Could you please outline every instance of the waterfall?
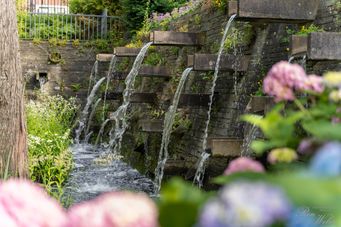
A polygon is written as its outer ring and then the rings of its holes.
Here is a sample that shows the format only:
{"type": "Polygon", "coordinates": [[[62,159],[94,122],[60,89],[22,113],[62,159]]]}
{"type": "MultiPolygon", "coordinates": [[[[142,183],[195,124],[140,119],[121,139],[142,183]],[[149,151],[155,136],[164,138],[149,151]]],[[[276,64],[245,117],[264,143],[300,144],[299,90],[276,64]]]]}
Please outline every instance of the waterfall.
{"type": "Polygon", "coordinates": [[[117,59],[116,55],[113,55],[110,62],[108,71],[107,76],[107,81],[104,95],[103,104],[102,121],[104,121],[105,117],[105,112],[106,104],[107,94],[109,86],[109,84],[111,80],[116,65],[117,59]]]}
{"type": "Polygon", "coordinates": [[[96,140],[95,144],[98,145],[99,142],[102,142],[100,141],[102,138],[102,136],[104,132],[106,125],[111,121],[113,120],[109,118],[110,119],[107,119],[103,122],[101,126],[97,137],[96,140]]]}
{"type": "Polygon", "coordinates": [[[87,125],[85,132],[86,137],[87,136],[89,132],[93,118],[94,118],[97,108],[102,99],[100,98],[99,98],[92,107],[92,110],[89,117],[87,125]]]}
{"type": "Polygon", "coordinates": [[[164,173],[164,169],[166,162],[168,158],[168,147],[172,130],[172,127],[174,123],[175,116],[177,109],[181,93],[186,81],[188,76],[192,70],[194,68],[188,68],[183,71],[178,87],[175,94],[173,100],[172,104],[165,115],[161,146],[159,154],[158,164],[156,169],[155,172],[155,193],[158,193],[160,191],[162,180],[164,173]]]}
{"type": "Polygon", "coordinates": [[[290,56],[288,60],[289,64],[290,63],[296,58],[294,56],[290,56]]]}
{"type": "Polygon", "coordinates": [[[194,183],[197,182],[199,188],[201,188],[203,185],[203,181],[206,168],[206,161],[209,159],[210,155],[209,153],[203,152],[202,151],[199,161],[196,173],[194,179],[194,183]]]}
{"type": "Polygon", "coordinates": [[[302,58],[301,62],[300,63],[300,64],[306,71],[306,65],[307,59],[306,61],[307,55],[304,55],[302,58]]]}
{"type": "Polygon", "coordinates": [[[98,60],[96,60],[92,68],[89,80],[89,84],[87,96],[89,96],[91,91],[92,83],[93,81],[95,85],[95,83],[97,79],[98,71],[98,60]]]}
{"type": "MultiPolygon", "coordinates": [[[[251,148],[251,143],[257,138],[258,128],[259,130],[258,126],[254,125],[253,124],[250,130],[248,130],[248,132],[244,137],[244,138],[241,150],[241,156],[244,157],[248,157],[252,153],[251,148]]],[[[261,115],[260,118],[263,118],[261,115]]]]}
{"type": "MultiPolygon", "coordinates": [[[[235,17],[236,17],[236,13],[230,17],[230,18],[227,24],[220,44],[220,48],[218,54],[217,61],[215,66],[215,70],[213,80],[213,84],[212,84],[210,97],[209,108],[207,114],[207,119],[206,121],[204,134],[202,147],[202,151],[204,154],[207,147],[208,130],[211,117],[211,115],[213,100],[216,84],[218,76],[221,58],[224,48],[224,43],[227,37],[228,32],[235,17]]],[[[202,164],[202,166],[198,166],[194,180],[194,183],[197,183],[199,186],[203,183],[196,180],[204,178],[200,175],[205,171],[198,168],[200,167],[204,168],[205,164],[202,164]]],[[[199,163],[200,164],[203,160],[203,157],[207,157],[206,156],[202,154],[199,163]]],[[[205,162],[208,158],[208,156],[204,161],[205,162]]]]}
{"type": "Polygon", "coordinates": [[[79,126],[77,130],[76,131],[75,142],[78,144],[80,141],[80,137],[84,129],[85,127],[86,129],[86,124],[89,112],[90,107],[92,104],[95,97],[96,93],[100,86],[106,78],[104,77],[97,82],[91,91],[89,96],[87,98],[87,102],[82,112],[81,113],[79,121],[79,126]]]}
{"type": "Polygon", "coordinates": [[[123,102],[121,106],[112,114],[111,119],[115,121],[115,126],[111,129],[110,134],[109,148],[113,148],[114,155],[120,151],[121,147],[122,138],[128,126],[127,117],[127,111],[130,103],[130,99],[133,92],[134,84],[136,77],[141,66],[144,58],[148,49],[152,45],[152,41],[144,45],[140,52],[136,58],[132,68],[125,81],[126,88],[123,92],[123,102]]]}

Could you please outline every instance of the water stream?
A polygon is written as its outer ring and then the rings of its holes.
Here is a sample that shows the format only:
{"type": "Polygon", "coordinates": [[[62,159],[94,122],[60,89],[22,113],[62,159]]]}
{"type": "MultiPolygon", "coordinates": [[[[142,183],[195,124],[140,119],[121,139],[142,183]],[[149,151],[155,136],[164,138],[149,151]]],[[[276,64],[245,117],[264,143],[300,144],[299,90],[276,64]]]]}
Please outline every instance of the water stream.
{"type": "Polygon", "coordinates": [[[100,194],[107,192],[114,191],[128,190],[133,191],[144,192],[150,195],[153,195],[153,181],[142,175],[139,172],[120,160],[114,160],[108,164],[104,165],[96,161],[102,154],[106,152],[106,149],[96,146],[82,143],[84,144],[76,144],[69,148],[72,150],[75,165],[73,170],[64,189],[66,196],[71,198],[72,203],[77,203],[89,200],[94,198],[100,194]]]}
{"type": "Polygon", "coordinates": [[[115,70],[116,62],[117,64],[117,59],[116,55],[113,55],[110,62],[108,71],[107,76],[107,81],[104,95],[103,102],[102,120],[103,122],[105,119],[105,112],[106,106],[107,94],[109,86],[109,85],[111,81],[112,76],[115,70]]]}
{"type": "Polygon", "coordinates": [[[92,122],[93,119],[95,115],[97,108],[99,104],[102,100],[103,99],[99,98],[92,107],[92,111],[91,112],[88,120],[87,125],[85,132],[86,137],[88,137],[89,132],[92,122]]]}
{"type": "Polygon", "coordinates": [[[135,60],[132,68],[125,81],[126,88],[123,92],[123,102],[121,106],[112,114],[111,119],[115,121],[115,126],[111,129],[109,134],[110,138],[109,144],[109,148],[112,149],[114,154],[118,154],[121,148],[121,144],[123,136],[128,126],[127,116],[127,112],[130,102],[131,96],[133,92],[135,80],[138,74],[138,72],[141,66],[148,49],[152,45],[152,41],[143,46],[140,52],[137,56],[135,60]]]}
{"type": "Polygon", "coordinates": [[[206,169],[206,163],[210,156],[210,154],[205,152],[202,152],[199,160],[200,160],[198,164],[197,171],[195,175],[194,182],[197,182],[198,187],[201,188],[203,185],[203,181],[206,169]]]}
{"type": "Polygon", "coordinates": [[[98,62],[99,64],[98,60],[96,60],[92,68],[89,80],[89,83],[87,96],[89,96],[91,91],[92,86],[93,82],[95,84],[97,79],[98,71],[98,62]]]}
{"type": "Polygon", "coordinates": [[[159,153],[158,163],[157,167],[155,171],[155,193],[158,193],[160,190],[163,177],[164,173],[164,169],[166,162],[168,158],[168,147],[172,130],[172,126],[173,126],[177,109],[180,97],[182,91],[188,76],[192,70],[194,68],[187,68],[183,72],[178,86],[175,95],[174,95],[172,104],[165,115],[161,147],[159,153]]]}
{"type": "Polygon", "coordinates": [[[92,104],[95,97],[97,91],[106,78],[104,77],[97,82],[91,91],[88,97],[87,98],[87,102],[82,112],[81,113],[79,121],[79,125],[77,129],[76,130],[75,143],[79,143],[80,141],[80,137],[83,131],[86,127],[87,120],[88,118],[89,110],[92,104]]]}
{"type": "Polygon", "coordinates": [[[228,32],[236,15],[237,14],[233,14],[230,18],[225,28],[225,29],[222,40],[221,41],[217,59],[213,80],[213,84],[212,84],[210,97],[209,108],[207,114],[207,119],[206,121],[204,134],[202,148],[202,152],[201,159],[198,163],[197,170],[194,179],[194,183],[198,185],[198,186],[202,185],[203,174],[206,170],[201,169],[205,167],[205,162],[201,165],[199,164],[208,160],[208,156],[205,160],[202,159],[208,155],[204,155],[207,145],[208,131],[211,118],[211,114],[213,101],[216,84],[218,77],[221,58],[224,48],[224,43],[227,37],[228,32]],[[202,181],[197,181],[200,180],[202,181]]]}

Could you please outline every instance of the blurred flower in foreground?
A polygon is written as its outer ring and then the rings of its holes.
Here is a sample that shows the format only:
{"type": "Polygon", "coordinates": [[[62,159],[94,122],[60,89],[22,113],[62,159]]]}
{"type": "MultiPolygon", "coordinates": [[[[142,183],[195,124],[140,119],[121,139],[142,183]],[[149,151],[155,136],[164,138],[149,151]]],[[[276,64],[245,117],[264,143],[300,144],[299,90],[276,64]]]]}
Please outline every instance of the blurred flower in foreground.
{"type": "Polygon", "coordinates": [[[58,202],[49,197],[43,189],[29,181],[21,180],[11,180],[0,183],[0,226],[5,227],[60,227],[66,220],[66,215],[61,207],[59,206],[58,202]]]}
{"type": "Polygon", "coordinates": [[[303,89],[306,84],[307,75],[302,67],[296,64],[291,64],[285,61],[282,61],[275,64],[268,73],[264,81],[264,92],[272,96],[275,96],[275,101],[290,100],[295,100],[294,89],[303,89]]]}
{"type": "Polygon", "coordinates": [[[231,161],[228,167],[223,174],[228,175],[238,172],[263,172],[265,171],[263,165],[259,162],[249,158],[243,157],[231,161]]]}
{"type": "Polygon", "coordinates": [[[341,87],[339,90],[335,90],[331,92],[330,91],[329,98],[330,100],[334,102],[340,102],[341,100],[341,87]]]}
{"type": "Polygon", "coordinates": [[[280,149],[275,149],[270,152],[268,156],[268,162],[272,164],[279,163],[290,163],[298,159],[298,156],[295,150],[288,148],[278,148],[280,149]]]}
{"type": "Polygon", "coordinates": [[[315,217],[309,210],[310,209],[298,208],[297,208],[293,210],[293,211],[290,215],[287,225],[289,227],[319,227],[318,221],[315,217]]]}
{"type": "Polygon", "coordinates": [[[341,173],[341,143],[337,142],[329,142],[322,147],[314,157],[311,162],[310,167],[310,171],[317,175],[324,176],[339,176],[341,173]]]}
{"type": "Polygon", "coordinates": [[[275,97],[275,101],[277,102],[285,100],[290,101],[295,100],[295,91],[310,91],[318,93],[322,93],[324,90],[324,81],[322,77],[315,75],[309,75],[308,77],[304,70],[300,65],[296,64],[291,64],[285,61],[282,61],[275,64],[268,73],[264,81],[264,85],[263,87],[264,93],[275,97]]]}
{"type": "Polygon", "coordinates": [[[327,85],[327,86],[334,87],[341,87],[341,72],[329,72],[327,73],[323,76],[323,78],[324,80],[327,85]]]}
{"type": "Polygon", "coordinates": [[[113,192],[101,196],[89,202],[77,205],[71,208],[68,215],[69,218],[68,223],[65,227],[87,227],[91,226],[96,227],[154,227],[158,226],[158,214],[157,209],[153,201],[145,195],[141,194],[136,194],[129,192],[113,192]]]}
{"type": "Polygon", "coordinates": [[[322,77],[321,76],[313,75],[309,75],[306,81],[306,87],[303,88],[303,90],[314,91],[312,92],[321,93],[324,91],[324,81],[322,77]]]}
{"type": "Polygon", "coordinates": [[[199,227],[261,227],[268,226],[276,222],[285,220],[289,217],[291,206],[283,192],[279,189],[275,187],[262,183],[236,182],[224,188],[220,193],[219,198],[210,202],[204,206],[200,219],[199,227]]]}

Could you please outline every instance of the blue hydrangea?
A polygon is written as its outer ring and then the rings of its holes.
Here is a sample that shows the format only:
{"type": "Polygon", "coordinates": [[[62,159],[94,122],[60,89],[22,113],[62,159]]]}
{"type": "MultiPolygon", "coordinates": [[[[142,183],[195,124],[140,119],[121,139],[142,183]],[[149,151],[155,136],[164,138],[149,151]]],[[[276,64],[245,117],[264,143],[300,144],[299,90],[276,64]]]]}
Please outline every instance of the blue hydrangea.
{"type": "Polygon", "coordinates": [[[237,182],[223,188],[217,200],[214,200],[208,203],[203,209],[199,225],[201,227],[261,227],[270,225],[278,221],[284,221],[289,217],[291,206],[283,192],[279,189],[264,183],[237,182]]]}
{"type": "Polygon", "coordinates": [[[337,176],[341,175],[341,143],[337,142],[330,142],[325,145],[321,148],[312,160],[310,166],[310,171],[315,174],[319,176],[325,176],[330,177],[337,176]]]}
{"type": "Polygon", "coordinates": [[[287,223],[287,227],[319,227],[322,225],[318,224],[318,220],[315,218],[314,214],[303,208],[296,208],[298,209],[294,209],[290,215],[289,219],[287,223]]]}

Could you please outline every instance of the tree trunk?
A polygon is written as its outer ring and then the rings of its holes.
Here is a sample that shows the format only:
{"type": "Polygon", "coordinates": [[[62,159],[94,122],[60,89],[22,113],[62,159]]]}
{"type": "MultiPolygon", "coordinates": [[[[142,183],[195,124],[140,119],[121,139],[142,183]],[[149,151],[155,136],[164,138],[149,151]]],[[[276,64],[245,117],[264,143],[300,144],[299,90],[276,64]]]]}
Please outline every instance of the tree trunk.
{"type": "Polygon", "coordinates": [[[1,0],[0,3],[0,173],[3,174],[6,169],[8,162],[9,164],[9,173],[13,176],[18,176],[23,177],[27,176],[27,154],[26,131],[26,127],[24,113],[24,84],[19,52],[19,45],[16,14],[15,1],[13,0],[1,0]]]}

